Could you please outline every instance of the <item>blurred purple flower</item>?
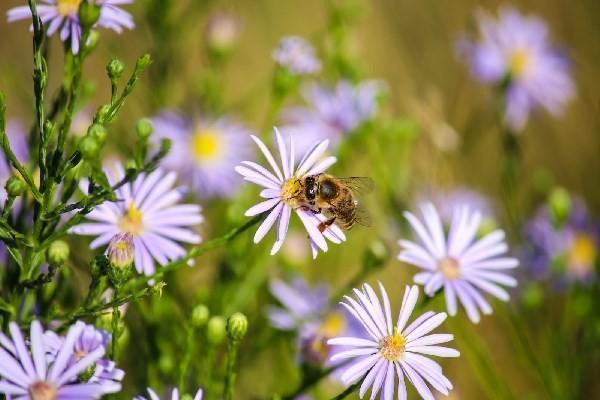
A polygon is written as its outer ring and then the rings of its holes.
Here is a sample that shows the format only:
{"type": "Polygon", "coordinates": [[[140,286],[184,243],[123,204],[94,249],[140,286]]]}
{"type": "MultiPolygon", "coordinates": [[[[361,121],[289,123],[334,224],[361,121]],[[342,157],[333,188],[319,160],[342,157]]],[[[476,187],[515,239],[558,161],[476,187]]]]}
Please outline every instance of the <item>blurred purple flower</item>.
{"type": "Polygon", "coordinates": [[[311,75],[319,72],[321,68],[321,64],[315,54],[314,49],[308,41],[300,37],[294,36],[288,36],[281,39],[277,48],[273,51],[272,56],[275,62],[280,66],[288,70],[295,75],[311,75]]]}
{"type": "MultiPolygon", "coordinates": [[[[165,173],[159,169],[147,175],[142,173],[134,182],[124,185],[116,190],[117,203],[106,202],[94,208],[87,217],[95,222],[80,224],[70,229],[70,233],[82,235],[93,235],[98,237],[89,245],[93,249],[107,244],[117,233],[132,233],[135,252],[134,261],[137,271],[149,275],[153,274],[155,261],[162,266],[185,255],[186,251],[178,242],[197,244],[202,240],[190,227],[202,223],[201,206],[193,204],[178,204],[186,192],[181,188],[172,188],[177,178],[175,172],[165,173]]],[[[107,171],[110,184],[114,185],[126,175],[123,168],[119,164],[114,171],[107,171]]]]}
{"type": "MultiPolygon", "coordinates": [[[[151,388],[147,388],[148,394],[148,398],[142,396],[138,396],[134,397],[134,400],[161,400],[157,393],[151,388]]],[[[180,396],[178,388],[174,388],[171,393],[170,398],[165,397],[165,400],[169,399],[170,400],[180,400],[180,396]]],[[[198,389],[192,400],[203,400],[203,389],[198,389]]]]}
{"type": "Polygon", "coordinates": [[[569,73],[570,67],[568,59],[549,43],[548,28],[542,20],[534,16],[525,16],[512,8],[506,7],[500,9],[498,19],[484,12],[478,14],[478,21],[481,41],[462,40],[459,45],[459,52],[469,60],[473,74],[481,81],[500,85],[507,84],[505,96],[505,120],[512,129],[519,131],[526,125],[529,115],[533,110],[541,108],[556,116],[560,114],[575,92],[574,84],[569,73]]]}
{"type": "Polygon", "coordinates": [[[183,180],[202,198],[223,197],[232,197],[239,187],[240,182],[233,169],[240,161],[254,158],[251,148],[250,130],[233,119],[224,117],[214,120],[203,120],[195,121],[172,112],[165,111],[152,119],[155,135],[151,136],[157,141],[163,138],[169,138],[172,142],[171,150],[163,162],[167,168],[178,172],[183,180]]]}
{"type": "MultiPolygon", "coordinates": [[[[37,5],[37,11],[40,18],[45,26],[47,35],[51,36],[55,33],[60,30],[60,37],[61,41],[66,42],[69,38],[71,41],[71,47],[74,54],[79,52],[82,28],[79,22],[78,11],[79,7],[83,0],[40,0],[41,4],[37,5]]],[[[118,7],[122,4],[131,4],[134,0],[91,0],[90,2],[94,3],[100,7],[100,17],[94,26],[100,26],[121,33],[123,28],[132,29],[135,27],[131,14],[118,7]]],[[[7,15],[8,22],[12,22],[25,19],[31,19],[31,12],[28,6],[19,6],[8,10],[7,15]]]]}
{"type": "Polygon", "coordinates": [[[343,137],[351,133],[364,122],[374,117],[377,110],[377,97],[381,90],[381,83],[377,81],[366,81],[356,85],[346,81],[341,81],[333,89],[313,83],[304,87],[302,93],[307,105],[303,107],[294,107],[283,110],[281,131],[295,140],[297,154],[302,154],[306,151],[317,141],[328,139],[333,146],[337,146],[343,137]]]}
{"type": "Polygon", "coordinates": [[[82,357],[77,357],[76,345],[85,327],[84,323],[78,322],[71,326],[62,344],[53,358],[47,356],[49,350],[45,344],[43,329],[39,321],[32,321],[29,342],[26,342],[17,324],[13,321],[9,325],[11,339],[0,332],[0,392],[9,397],[32,400],[43,399],[63,400],[72,399],[97,399],[106,394],[121,391],[121,386],[120,382],[99,380],[86,382],[79,382],[79,376],[99,361],[106,351],[101,345],[82,357]]]}
{"type": "Polygon", "coordinates": [[[302,177],[321,173],[336,162],[336,158],[331,156],[319,160],[327,150],[329,140],[324,140],[316,143],[309,149],[296,167],[295,159],[294,141],[291,137],[289,151],[279,131],[275,127],[275,134],[283,171],[279,167],[275,159],[264,143],[257,137],[251,136],[262,152],[272,169],[272,172],[258,164],[250,161],[244,161],[234,169],[247,180],[264,188],[259,195],[266,200],[255,205],[246,211],[245,216],[253,216],[266,212],[270,212],[255,233],[254,242],[259,243],[278,220],[277,233],[277,239],[271,250],[271,255],[276,254],[280,249],[287,235],[292,210],[294,210],[302,222],[308,234],[314,257],[316,257],[316,248],[326,252],[328,248],[326,239],[338,244],[345,240],[345,233],[334,223],[321,232],[319,226],[322,221],[318,216],[297,202],[298,194],[303,190],[302,177]]]}
{"type": "Polygon", "coordinates": [[[450,190],[435,190],[426,195],[421,194],[417,196],[416,204],[422,204],[428,201],[434,205],[439,214],[441,219],[444,224],[450,224],[452,220],[454,212],[459,206],[466,206],[470,209],[479,211],[484,219],[494,219],[496,213],[490,199],[484,195],[467,187],[457,187],[450,190]]]}
{"type": "Polygon", "coordinates": [[[600,226],[590,216],[584,201],[580,199],[575,199],[568,218],[561,227],[556,227],[551,217],[548,207],[544,206],[539,209],[533,218],[526,223],[523,233],[526,244],[522,251],[522,261],[526,274],[534,280],[545,280],[557,275],[560,280],[588,282],[595,278],[595,267],[598,260],[600,241],[600,226]]]}

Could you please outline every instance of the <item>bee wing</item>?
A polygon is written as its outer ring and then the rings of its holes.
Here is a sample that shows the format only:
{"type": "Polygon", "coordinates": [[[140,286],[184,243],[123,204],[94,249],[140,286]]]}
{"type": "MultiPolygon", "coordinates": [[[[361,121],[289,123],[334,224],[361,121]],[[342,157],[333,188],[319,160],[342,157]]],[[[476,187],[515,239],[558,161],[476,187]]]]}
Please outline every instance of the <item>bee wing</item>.
{"type": "Polygon", "coordinates": [[[372,220],[370,215],[366,209],[359,204],[357,204],[357,211],[355,217],[355,222],[360,225],[367,227],[371,227],[372,225],[372,220]]]}
{"type": "Polygon", "coordinates": [[[374,182],[371,178],[367,177],[347,177],[343,178],[335,178],[341,183],[350,188],[354,194],[363,195],[368,193],[372,191],[375,187],[374,182]]]}

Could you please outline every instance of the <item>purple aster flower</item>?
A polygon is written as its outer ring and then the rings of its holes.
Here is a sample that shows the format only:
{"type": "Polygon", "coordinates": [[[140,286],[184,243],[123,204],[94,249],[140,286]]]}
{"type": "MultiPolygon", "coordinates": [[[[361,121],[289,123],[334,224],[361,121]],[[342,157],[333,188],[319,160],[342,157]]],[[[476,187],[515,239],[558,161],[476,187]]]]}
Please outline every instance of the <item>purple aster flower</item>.
{"type": "Polygon", "coordinates": [[[375,398],[381,390],[380,399],[391,400],[396,390],[396,376],[398,380],[398,399],[407,399],[404,374],[423,399],[435,400],[428,384],[446,396],[453,387],[450,381],[443,375],[441,366],[427,356],[450,357],[459,357],[458,350],[438,345],[453,340],[453,334],[428,334],[434,329],[441,325],[448,315],[443,313],[426,312],[406,326],[417,302],[419,293],[417,286],[406,287],[401,308],[395,326],[392,321],[391,306],[385,289],[380,282],[379,287],[383,304],[369,284],[364,284],[362,290],[354,289],[355,298],[344,296],[346,301],[341,303],[361,324],[364,329],[362,337],[336,337],[327,342],[333,346],[347,346],[351,349],[332,355],[332,360],[356,359],[353,364],[345,368],[341,377],[344,384],[349,385],[362,379],[362,383],[359,390],[359,397],[363,398],[366,392],[371,388],[371,399],[375,398]]]}
{"type": "MultiPolygon", "coordinates": [[[[73,354],[68,362],[68,366],[73,365],[83,358],[99,349],[107,350],[111,335],[107,332],[101,329],[97,329],[92,325],[86,325],[80,322],[79,324],[83,324],[83,328],[74,344],[74,350],[73,354]]],[[[116,368],[115,362],[108,359],[102,358],[97,360],[93,368],[93,375],[86,381],[92,383],[97,382],[103,384],[111,385],[115,383],[121,382],[125,374],[123,370],[116,368]]],[[[50,359],[56,359],[57,356],[65,342],[66,338],[58,335],[52,331],[46,331],[43,338],[47,354],[50,359]]]]}
{"type": "Polygon", "coordinates": [[[569,62],[549,41],[547,26],[542,20],[534,16],[525,16],[511,8],[501,8],[497,20],[486,13],[480,13],[478,20],[481,40],[477,42],[466,40],[461,43],[462,51],[470,63],[473,74],[480,80],[498,85],[508,82],[506,90],[505,120],[511,128],[518,131],[523,129],[531,112],[536,109],[544,109],[553,115],[559,115],[575,91],[574,84],[569,73],[569,62]]]}
{"type": "Polygon", "coordinates": [[[298,154],[303,154],[314,142],[327,139],[336,147],[342,138],[357,129],[364,122],[374,117],[377,110],[377,96],[381,92],[382,84],[377,81],[365,81],[355,86],[348,81],[341,81],[333,89],[316,84],[309,84],[303,88],[302,93],[308,105],[304,107],[296,107],[285,110],[282,115],[283,121],[282,132],[294,138],[298,154]]]}
{"type": "MultiPolygon", "coordinates": [[[[306,152],[297,167],[295,163],[295,151],[293,138],[291,137],[289,151],[279,131],[275,127],[275,133],[281,161],[282,169],[277,165],[274,157],[263,142],[255,136],[251,136],[260,149],[272,168],[272,172],[258,164],[250,161],[244,161],[234,169],[247,180],[263,187],[260,196],[266,200],[257,204],[246,211],[245,216],[253,216],[270,211],[266,218],[256,231],[254,238],[254,243],[259,243],[278,220],[277,231],[277,239],[272,248],[271,255],[277,254],[286,237],[292,210],[298,215],[308,233],[312,249],[328,250],[326,239],[338,244],[345,240],[345,233],[334,223],[321,232],[319,228],[323,216],[315,214],[298,203],[298,192],[303,190],[302,180],[306,176],[314,175],[323,172],[336,161],[335,157],[330,156],[318,161],[328,148],[329,140],[324,140],[317,143],[306,152]]],[[[316,258],[316,250],[312,255],[316,258]]]]}
{"type": "Polygon", "coordinates": [[[430,194],[417,196],[417,204],[422,204],[428,201],[434,205],[439,214],[441,219],[444,224],[450,224],[455,210],[462,206],[468,206],[470,209],[479,211],[484,219],[494,219],[496,212],[489,198],[476,191],[466,187],[458,187],[451,190],[435,190],[430,194]]]}
{"type": "Polygon", "coordinates": [[[518,266],[518,259],[500,256],[508,251],[508,247],[504,241],[505,233],[501,230],[496,230],[480,238],[476,237],[481,223],[481,213],[471,211],[468,206],[456,207],[452,221],[446,236],[439,214],[432,204],[428,203],[421,207],[423,222],[410,212],[403,213],[419,239],[419,243],[403,240],[398,241],[402,249],[398,260],[420,267],[424,271],[414,275],[414,281],[424,286],[424,292],[431,297],[443,286],[448,313],[453,316],[457,314],[457,296],[465,309],[470,320],[476,324],[480,319],[479,310],[484,314],[492,314],[492,308],[480,292],[486,292],[504,301],[508,301],[510,294],[499,285],[513,287],[517,285],[516,279],[503,272],[518,266]]]}
{"type": "Polygon", "coordinates": [[[278,46],[272,53],[273,60],[280,66],[288,70],[295,75],[311,75],[319,72],[321,68],[321,64],[316,56],[313,48],[309,42],[301,37],[293,36],[289,36],[281,39],[278,46]]]}
{"type": "MultiPolygon", "coordinates": [[[[147,175],[142,173],[134,182],[124,185],[116,191],[117,203],[106,202],[94,208],[87,216],[93,222],[80,224],[70,229],[73,234],[99,236],[89,245],[93,249],[105,245],[118,233],[128,233],[132,234],[135,252],[134,263],[138,272],[150,275],[155,271],[155,261],[162,266],[185,255],[186,251],[178,242],[197,244],[201,242],[201,237],[188,227],[202,223],[201,206],[192,204],[178,204],[186,192],[181,188],[172,188],[177,178],[175,172],[165,173],[159,169],[147,175]]],[[[116,170],[108,173],[109,181],[112,186],[125,176],[123,168],[118,164],[116,170]]]]}
{"type": "MultiPolygon", "coordinates": [[[[71,47],[74,54],[79,52],[82,28],[79,22],[78,11],[82,0],[40,0],[41,4],[37,5],[37,11],[40,18],[46,27],[47,36],[50,36],[59,31],[61,41],[71,40],[71,47]]],[[[118,7],[122,4],[131,4],[134,0],[90,0],[100,7],[100,16],[95,26],[100,26],[121,33],[123,28],[132,29],[135,27],[131,14],[118,7]]],[[[31,12],[28,6],[20,6],[10,9],[7,13],[8,22],[26,19],[31,19],[31,12]]]]}
{"type": "MultiPolygon", "coordinates": [[[[148,398],[142,396],[138,396],[134,397],[134,400],[161,400],[160,398],[154,390],[148,387],[147,389],[149,396],[148,398]]],[[[165,396],[165,400],[180,400],[179,390],[177,388],[173,388],[170,398],[165,396]]],[[[203,400],[203,390],[199,388],[192,400],[203,400]]]]}
{"type": "Polygon", "coordinates": [[[13,396],[17,399],[23,399],[36,400],[97,399],[105,394],[118,392],[122,388],[120,383],[112,381],[78,382],[78,376],[94,365],[104,354],[104,347],[99,347],[80,358],[76,357],[76,343],[80,338],[85,326],[81,321],[70,327],[66,337],[55,357],[47,357],[48,349],[45,344],[43,330],[39,321],[32,321],[28,346],[17,324],[13,321],[9,325],[11,339],[0,333],[0,391],[8,397],[13,396]],[[74,358],[78,359],[73,363],[74,358]]]}
{"type": "Polygon", "coordinates": [[[221,197],[230,197],[234,195],[239,186],[239,180],[233,169],[240,161],[254,157],[251,149],[250,132],[246,127],[231,118],[224,117],[214,120],[201,120],[195,121],[172,112],[164,112],[152,119],[155,133],[153,137],[157,140],[168,137],[172,142],[171,150],[164,161],[164,165],[168,168],[179,172],[183,180],[202,198],[221,197]]]}
{"type": "Polygon", "coordinates": [[[600,242],[600,230],[597,224],[589,215],[585,202],[581,199],[575,199],[567,221],[559,227],[554,224],[547,206],[541,207],[532,219],[526,223],[523,233],[526,245],[522,252],[522,263],[526,272],[532,279],[539,280],[547,279],[557,274],[560,279],[564,278],[568,281],[590,282],[595,278],[595,266],[598,258],[600,242]]]}

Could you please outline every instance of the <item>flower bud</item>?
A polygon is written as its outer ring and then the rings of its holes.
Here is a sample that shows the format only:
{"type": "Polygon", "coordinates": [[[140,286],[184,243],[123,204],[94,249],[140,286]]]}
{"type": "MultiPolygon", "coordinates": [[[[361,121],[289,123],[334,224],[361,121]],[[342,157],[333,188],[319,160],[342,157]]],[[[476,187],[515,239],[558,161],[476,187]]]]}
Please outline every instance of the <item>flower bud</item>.
{"type": "Polygon", "coordinates": [[[135,127],[136,133],[139,139],[144,140],[148,139],[152,133],[153,129],[153,127],[152,123],[149,119],[145,118],[141,118],[143,119],[138,120],[135,127]]]}
{"type": "Polygon", "coordinates": [[[566,222],[570,214],[572,205],[572,201],[569,192],[565,189],[561,187],[556,187],[558,188],[554,188],[550,194],[548,201],[552,220],[556,227],[560,227],[566,222]]]}
{"type": "Polygon", "coordinates": [[[227,322],[227,332],[228,336],[231,341],[240,341],[245,335],[247,331],[248,326],[248,322],[247,318],[244,314],[237,312],[230,316],[227,322]]]}
{"type": "Polygon", "coordinates": [[[88,130],[88,135],[93,138],[98,142],[96,143],[103,144],[106,140],[107,135],[107,131],[106,129],[103,125],[97,124],[92,124],[88,130]]]}
{"type": "Polygon", "coordinates": [[[86,2],[82,2],[79,7],[78,14],[78,18],[80,23],[83,27],[90,28],[97,22],[100,16],[100,6],[91,1],[86,2]]]}
{"type": "Polygon", "coordinates": [[[138,59],[136,63],[136,69],[139,70],[144,69],[152,63],[152,60],[150,55],[149,54],[145,54],[139,58],[138,59]]]}
{"type": "Polygon", "coordinates": [[[52,243],[49,247],[47,251],[47,258],[49,263],[55,265],[60,265],[64,263],[69,259],[70,249],[67,243],[61,240],[57,240],[52,243]]]}
{"type": "Polygon", "coordinates": [[[100,120],[104,120],[108,117],[109,111],[110,113],[111,108],[109,104],[104,104],[99,108],[97,112],[98,118],[100,120]]]}
{"type": "Polygon", "coordinates": [[[226,322],[224,318],[220,316],[214,316],[209,319],[207,327],[207,339],[210,344],[215,345],[222,343],[225,337],[226,331],[226,322]]]}
{"type": "Polygon", "coordinates": [[[236,43],[240,32],[240,25],[239,20],[232,15],[222,14],[211,16],[206,26],[206,38],[207,44],[210,50],[216,53],[223,54],[227,53],[232,50],[236,43]]]}
{"type": "Polygon", "coordinates": [[[13,197],[17,197],[22,195],[25,189],[25,183],[19,178],[15,176],[11,176],[8,180],[5,185],[5,188],[9,196],[13,197]]]}
{"type": "Polygon", "coordinates": [[[363,256],[363,269],[376,269],[384,266],[389,258],[389,250],[383,241],[377,240],[370,243],[363,256]]]}
{"type": "Polygon", "coordinates": [[[113,236],[108,245],[107,254],[109,260],[112,267],[119,269],[123,269],[132,265],[134,261],[135,250],[134,248],[133,237],[131,233],[125,232],[127,233],[119,233],[113,236]]]}
{"type": "Polygon", "coordinates": [[[201,327],[205,325],[208,321],[210,314],[208,307],[202,304],[201,304],[194,307],[191,318],[191,322],[194,327],[201,327]]]}
{"type": "Polygon", "coordinates": [[[121,77],[123,72],[124,72],[124,64],[118,59],[113,59],[107,64],[106,69],[107,73],[111,81],[116,81],[121,77]]]}
{"type": "Polygon", "coordinates": [[[97,46],[99,42],[100,36],[99,32],[95,30],[92,29],[89,34],[88,39],[86,45],[86,51],[90,52],[94,50],[97,46]]]}
{"type": "Polygon", "coordinates": [[[90,136],[85,136],[81,141],[79,145],[80,150],[83,157],[88,160],[92,160],[96,158],[99,154],[100,148],[98,141],[94,138],[90,136]]]}

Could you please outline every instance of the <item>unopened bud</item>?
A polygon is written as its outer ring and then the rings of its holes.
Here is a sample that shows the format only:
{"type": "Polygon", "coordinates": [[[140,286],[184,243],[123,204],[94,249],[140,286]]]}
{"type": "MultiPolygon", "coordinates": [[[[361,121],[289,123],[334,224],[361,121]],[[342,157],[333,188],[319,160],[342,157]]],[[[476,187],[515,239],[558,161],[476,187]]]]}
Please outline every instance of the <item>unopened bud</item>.
{"type": "Polygon", "coordinates": [[[137,70],[144,69],[152,63],[152,60],[150,55],[149,54],[145,54],[139,58],[138,59],[136,63],[136,68],[137,70]]]}
{"type": "Polygon", "coordinates": [[[153,129],[153,127],[152,123],[149,119],[145,118],[141,118],[143,119],[138,120],[135,127],[136,133],[140,139],[145,140],[149,138],[152,133],[153,129]]]}
{"type": "Polygon", "coordinates": [[[96,140],[97,143],[103,144],[106,140],[107,135],[107,131],[106,129],[103,125],[97,124],[93,124],[88,130],[88,135],[96,140]]]}
{"type": "Polygon", "coordinates": [[[222,54],[228,53],[235,45],[238,39],[240,31],[240,25],[239,20],[232,15],[223,14],[211,16],[206,26],[206,39],[209,49],[214,52],[222,54]]]}
{"type": "Polygon", "coordinates": [[[106,69],[107,73],[111,81],[115,81],[119,79],[122,75],[124,71],[124,66],[123,62],[118,59],[113,59],[107,64],[106,69]]]}
{"type": "Polygon", "coordinates": [[[102,120],[106,119],[106,116],[107,118],[109,113],[111,109],[111,108],[109,104],[104,104],[98,109],[97,114],[99,119],[102,120]]]}
{"type": "Polygon", "coordinates": [[[88,39],[86,45],[86,51],[90,52],[94,50],[97,46],[99,42],[100,36],[99,32],[95,30],[92,29],[88,35],[88,39]]]}
{"type": "Polygon", "coordinates": [[[85,159],[89,160],[93,160],[98,156],[100,148],[98,141],[94,138],[90,136],[85,136],[81,141],[79,147],[82,155],[85,159]]]}
{"type": "Polygon", "coordinates": [[[14,197],[21,196],[23,193],[25,189],[25,183],[19,178],[15,176],[11,176],[8,180],[5,185],[5,188],[9,196],[14,197]]]}
{"type": "Polygon", "coordinates": [[[79,7],[78,13],[78,17],[80,24],[84,27],[91,28],[98,20],[100,16],[100,6],[91,1],[86,2],[82,2],[79,7]]]}
{"type": "Polygon", "coordinates": [[[226,322],[224,318],[220,316],[214,316],[209,319],[207,327],[207,339],[210,344],[215,345],[222,343],[225,337],[226,333],[226,322]]]}
{"type": "Polygon", "coordinates": [[[57,240],[52,243],[49,247],[47,251],[47,258],[50,264],[56,265],[60,265],[64,263],[69,259],[70,249],[67,243],[61,240],[57,240]]]}
{"type": "Polygon", "coordinates": [[[125,233],[119,233],[113,236],[108,245],[107,254],[109,260],[112,267],[119,269],[127,268],[133,264],[135,252],[132,234],[127,232],[125,233]]]}
{"type": "Polygon", "coordinates": [[[570,195],[568,191],[562,187],[558,187],[553,189],[549,197],[548,201],[552,220],[555,226],[559,227],[563,225],[567,220],[571,211],[572,204],[572,200],[570,195]]]}
{"type": "Polygon", "coordinates": [[[244,314],[237,312],[230,316],[227,322],[227,332],[228,336],[231,341],[240,341],[245,335],[247,331],[248,326],[248,322],[247,318],[244,314]]]}
{"type": "Polygon", "coordinates": [[[202,304],[195,306],[192,312],[191,320],[193,327],[202,327],[207,323],[210,316],[210,312],[207,306],[202,304]]]}

